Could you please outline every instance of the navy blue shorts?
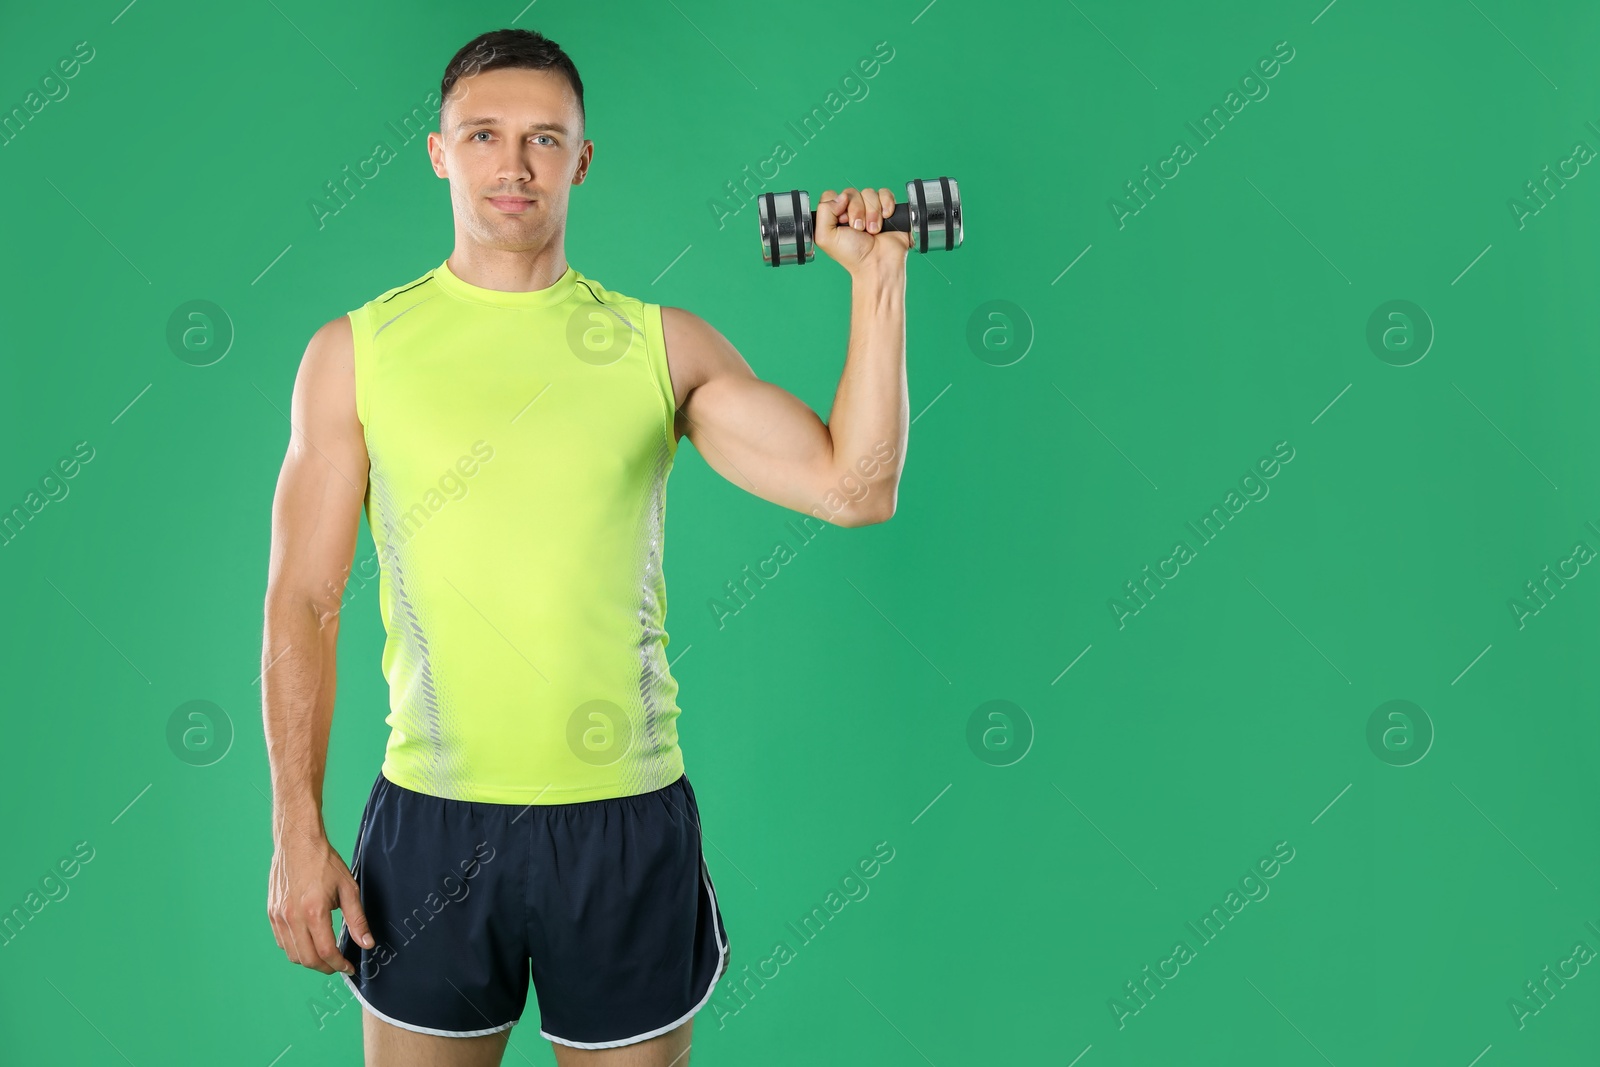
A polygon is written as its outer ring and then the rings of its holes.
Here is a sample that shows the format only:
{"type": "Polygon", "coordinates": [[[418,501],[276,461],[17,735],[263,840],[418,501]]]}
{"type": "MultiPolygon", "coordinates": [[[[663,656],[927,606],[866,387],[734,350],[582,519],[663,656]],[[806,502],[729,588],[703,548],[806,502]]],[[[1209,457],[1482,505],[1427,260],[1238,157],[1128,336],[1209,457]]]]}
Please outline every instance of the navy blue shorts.
{"type": "Polygon", "coordinates": [[[338,947],[357,972],[343,977],[367,1009],[389,1023],[417,1032],[464,1037],[495,1033],[521,1021],[531,978],[537,996],[541,1037],[577,1048],[608,1048],[638,1042],[676,1028],[706,1004],[729,959],[729,945],[702,850],[697,803],[687,775],[658,790],[626,797],[552,805],[522,805],[461,801],[419,793],[391,782],[380,773],[365,806],[351,867],[376,946],[366,950],[342,927],[338,947]]]}

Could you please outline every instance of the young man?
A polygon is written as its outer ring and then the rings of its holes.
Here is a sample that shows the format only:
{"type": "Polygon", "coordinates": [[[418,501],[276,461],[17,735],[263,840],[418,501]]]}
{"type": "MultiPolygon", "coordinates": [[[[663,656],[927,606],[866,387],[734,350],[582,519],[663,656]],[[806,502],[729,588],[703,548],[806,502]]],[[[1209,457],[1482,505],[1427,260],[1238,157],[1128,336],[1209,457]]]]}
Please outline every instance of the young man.
{"type": "Polygon", "coordinates": [[[290,962],[343,977],[363,1005],[367,1064],[498,1065],[531,983],[558,1065],[687,1067],[692,1021],[729,961],[729,944],[701,848],[698,812],[677,740],[677,684],[667,668],[662,554],[665,480],[683,435],[728,480],[770,501],[851,528],[891,517],[908,434],[903,297],[909,236],[880,229],[895,204],[888,188],[824,193],[814,243],[851,273],[851,339],[829,424],[787,391],[758,379],[724,336],[692,313],[623,296],[570,267],[563,251],[569,194],[592,164],[579,74],[559,46],[528,30],[499,30],[474,39],[449,62],[441,86],[440,129],[426,141],[435,173],[450,182],[455,248],[441,265],[319,328],[308,345],[294,386],[291,440],[276,490],[264,642],[264,715],[273,783],[274,839],[267,907],[274,937],[290,962]],[[391,731],[348,868],[326,838],[321,809],[340,606],[364,507],[378,551],[391,731]],[[337,944],[330,928],[334,908],[345,922],[337,944]]]}

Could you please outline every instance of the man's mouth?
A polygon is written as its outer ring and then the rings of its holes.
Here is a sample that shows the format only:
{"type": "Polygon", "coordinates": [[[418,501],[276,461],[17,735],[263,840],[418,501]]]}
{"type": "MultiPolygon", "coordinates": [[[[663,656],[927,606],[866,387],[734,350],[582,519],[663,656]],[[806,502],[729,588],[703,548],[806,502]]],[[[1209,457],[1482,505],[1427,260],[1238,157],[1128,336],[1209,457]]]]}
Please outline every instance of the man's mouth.
{"type": "Polygon", "coordinates": [[[491,204],[500,210],[508,212],[519,213],[525,211],[533,201],[529,198],[513,196],[514,197],[493,197],[489,198],[491,204]]]}

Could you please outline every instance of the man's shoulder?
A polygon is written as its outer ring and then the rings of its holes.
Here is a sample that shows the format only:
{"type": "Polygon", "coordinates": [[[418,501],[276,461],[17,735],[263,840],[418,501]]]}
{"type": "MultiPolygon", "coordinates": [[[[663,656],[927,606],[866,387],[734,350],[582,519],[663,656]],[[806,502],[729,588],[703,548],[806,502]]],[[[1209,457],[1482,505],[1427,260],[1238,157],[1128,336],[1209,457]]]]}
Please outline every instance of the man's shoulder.
{"type": "Polygon", "coordinates": [[[573,267],[576,284],[572,296],[579,300],[591,300],[614,308],[629,307],[644,309],[658,306],[650,301],[607,286],[597,278],[585,274],[573,267]]]}
{"type": "Polygon", "coordinates": [[[383,309],[409,303],[405,298],[410,294],[415,294],[418,298],[430,295],[431,282],[438,267],[434,267],[415,277],[386,289],[352,310],[352,312],[364,312],[370,309],[383,309]]]}

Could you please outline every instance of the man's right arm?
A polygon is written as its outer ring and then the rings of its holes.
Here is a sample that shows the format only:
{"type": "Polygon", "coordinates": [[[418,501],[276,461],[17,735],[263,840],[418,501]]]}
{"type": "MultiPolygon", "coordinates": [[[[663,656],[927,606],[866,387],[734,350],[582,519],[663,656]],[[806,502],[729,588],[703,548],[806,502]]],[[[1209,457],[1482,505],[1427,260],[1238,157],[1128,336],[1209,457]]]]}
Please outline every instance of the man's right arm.
{"type": "Polygon", "coordinates": [[[274,854],[269,879],[268,910],[275,937],[291,961],[328,973],[353,970],[339,953],[331,931],[331,910],[339,907],[353,933],[368,947],[372,946],[353,877],[327,839],[320,806],[336,684],[336,653],[340,604],[352,559],[368,477],[369,460],[355,402],[354,354],[350,319],[343,315],[320,328],[308,344],[294,384],[290,438],[274,496],[262,659],[263,719],[272,780],[274,854]]]}

